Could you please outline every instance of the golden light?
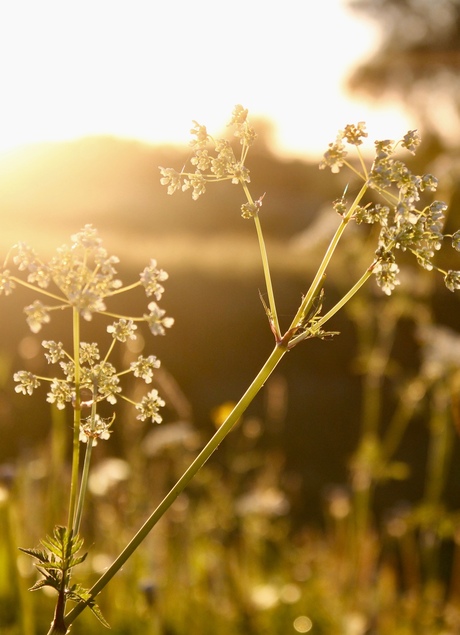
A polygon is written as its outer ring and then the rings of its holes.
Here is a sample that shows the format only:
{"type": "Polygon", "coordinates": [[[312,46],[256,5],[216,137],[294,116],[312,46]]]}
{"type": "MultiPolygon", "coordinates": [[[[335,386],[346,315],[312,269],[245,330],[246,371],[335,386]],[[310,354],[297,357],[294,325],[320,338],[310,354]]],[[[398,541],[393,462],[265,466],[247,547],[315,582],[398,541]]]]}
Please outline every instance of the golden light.
{"type": "Polygon", "coordinates": [[[389,109],[376,111],[347,97],[343,91],[344,76],[358,58],[375,46],[377,36],[374,28],[347,11],[344,0],[306,3],[302,0],[284,0],[281,9],[279,3],[236,0],[223,12],[222,5],[211,0],[198,0],[188,3],[155,3],[150,0],[135,0],[129,3],[103,0],[72,3],[50,0],[37,3],[20,1],[2,4],[0,11],[0,81],[2,88],[0,128],[0,153],[24,144],[48,141],[60,141],[91,135],[111,135],[153,142],[187,143],[191,120],[195,119],[217,132],[236,103],[243,103],[253,116],[263,116],[275,123],[277,149],[284,153],[306,156],[324,151],[337,129],[352,121],[366,120],[374,136],[403,133],[409,128],[398,111],[389,109]]]}

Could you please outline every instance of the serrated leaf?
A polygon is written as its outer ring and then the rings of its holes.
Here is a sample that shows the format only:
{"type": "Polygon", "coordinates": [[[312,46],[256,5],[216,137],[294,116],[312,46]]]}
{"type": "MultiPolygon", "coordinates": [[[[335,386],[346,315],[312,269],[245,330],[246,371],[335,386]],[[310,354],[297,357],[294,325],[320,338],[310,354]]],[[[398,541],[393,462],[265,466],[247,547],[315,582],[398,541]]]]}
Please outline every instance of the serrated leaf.
{"type": "Polygon", "coordinates": [[[59,542],[66,542],[70,534],[69,530],[64,526],[60,525],[56,525],[54,528],[53,533],[53,537],[59,542]]]}
{"type": "Polygon", "coordinates": [[[66,593],[66,599],[79,603],[81,602],[85,603],[95,616],[101,623],[106,628],[110,629],[110,625],[105,619],[101,611],[99,606],[96,604],[95,600],[91,598],[90,592],[79,584],[74,584],[66,593]]]}
{"type": "Polygon", "coordinates": [[[84,540],[77,535],[72,541],[71,544],[71,553],[72,555],[77,552],[81,549],[84,543],[84,540]]]}
{"type": "Polygon", "coordinates": [[[40,573],[46,577],[52,578],[56,580],[60,580],[61,579],[60,572],[55,569],[47,570],[45,566],[44,565],[35,563],[36,568],[40,573]]]}
{"type": "Polygon", "coordinates": [[[47,562],[42,562],[38,565],[37,563],[37,567],[39,566],[47,570],[63,571],[62,570],[62,564],[54,560],[53,561],[47,562]]]}
{"type": "Polygon", "coordinates": [[[38,549],[34,548],[21,548],[20,546],[19,550],[22,552],[35,558],[41,562],[47,562],[48,560],[48,555],[44,552],[38,549]]]}
{"type": "Polygon", "coordinates": [[[89,590],[85,588],[79,583],[75,583],[67,590],[67,594],[69,598],[77,602],[87,602],[91,597],[89,590]],[[72,594],[72,598],[70,597],[72,594]]]}
{"type": "Polygon", "coordinates": [[[53,535],[51,536],[47,535],[41,542],[48,550],[56,555],[60,560],[64,559],[66,551],[68,550],[69,544],[71,540],[69,532],[66,527],[60,526],[56,526],[53,531],[53,535]]]}
{"type": "Polygon", "coordinates": [[[29,588],[29,591],[35,591],[47,586],[52,588],[59,592],[59,586],[54,584],[48,578],[46,579],[42,579],[36,582],[33,586],[29,588]]]}
{"type": "Polygon", "coordinates": [[[64,552],[63,546],[53,540],[49,536],[45,539],[41,540],[41,544],[51,553],[55,555],[58,560],[63,560],[63,550],[64,552]]]}
{"type": "Polygon", "coordinates": [[[94,603],[88,605],[90,609],[103,626],[109,629],[111,628],[109,624],[105,619],[98,605],[94,603]]]}
{"type": "Polygon", "coordinates": [[[68,568],[72,568],[82,563],[86,558],[88,554],[86,553],[76,558],[72,558],[68,563],[68,568]]]}

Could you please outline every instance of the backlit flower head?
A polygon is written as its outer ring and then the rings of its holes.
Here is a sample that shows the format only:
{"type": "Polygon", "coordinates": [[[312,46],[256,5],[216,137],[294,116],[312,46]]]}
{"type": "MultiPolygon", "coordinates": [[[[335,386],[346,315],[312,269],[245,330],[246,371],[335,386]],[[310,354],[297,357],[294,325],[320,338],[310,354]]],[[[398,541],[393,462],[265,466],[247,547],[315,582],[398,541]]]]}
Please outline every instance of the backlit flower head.
{"type": "MultiPolygon", "coordinates": [[[[456,271],[444,271],[435,265],[435,255],[441,248],[445,237],[443,233],[447,207],[443,201],[430,200],[430,194],[437,190],[438,180],[431,174],[415,174],[400,157],[401,149],[414,154],[420,143],[420,136],[416,130],[410,130],[398,143],[388,139],[374,141],[375,155],[372,165],[368,168],[359,147],[366,135],[364,124],[360,122],[356,125],[347,125],[338,135],[335,143],[331,143],[319,167],[330,167],[333,172],[338,172],[344,164],[364,181],[362,193],[369,189],[383,200],[361,205],[361,196],[351,207],[342,196],[333,206],[343,218],[355,220],[357,224],[381,225],[378,241],[377,260],[371,268],[381,289],[389,295],[399,283],[397,277],[400,268],[396,261],[397,251],[410,252],[422,268],[429,271],[436,269],[443,274],[446,287],[452,291],[460,288],[460,274],[456,271]],[[350,162],[345,144],[355,145],[359,163],[358,168],[350,162]]],[[[453,248],[460,250],[460,232],[451,236],[453,248]]]]}
{"type": "Polygon", "coordinates": [[[160,183],[168,186],[167,194],[172,195],[176,191],[181,189],[182,185],[181,176],[182,175],[172,168],[166,168],[160,167],[160,172],[162,176],[160,183]]]}
{"type": "Polygon", "coordinates": [[[0,296],[3,292],[7,296],[12,293],[16,286],[15,282],[12,279],[9,270],[5,269],[0,274],[0,296]]]}
{"type": "Polygon", "coordinates": [[[141,414],[143,419],[151,418],[155,422],[161,422],[159,410],[164,403],[156,391],[152,391],[137,404],[125,392],[123,383],[128,376],[151,384],[161,362],[153,355],[141,356],[127,368],[118,370],[110,358],[114,348],[136,338],[139,325],[144,323],[154,335],[163,334],[174,322],[157,303],[162,298],[164,291],[163,283],[169,276],[152,258],[135,283],[123,287],[116,270],[119,258],[108,255],[95,228],[88,225],[71,237],[71,244],[62,246],[48,263],[43,262],[34,250],[23,243],[18,243],[7,256],[0,277],[0,292],[9,295],[20,283],[42,295],[44,301],[37,299],[25,307],[26,319],[32,331],[36,333],[49,322],[53,310],[73,308],[74,335],[82,330],[79,322],[75,331],[75,314],[89,321],[95,312],[110,317],[111,321],[107,326],[106,351],[101,348],[104,343],[73,341],[73,350],[67,351],[62,342],[44,338],[42,344],[46,361],[57,367],[55,376],[41,377],[23,369],[15,373],[16,392],[31,396],[43,382],[49,383],[45,399],[60,410],[69,405],[77,410],[95,409],[82,426],[80,439],[107,438],[103,419],[95,412],[101,402],[116,404],[120,398],[130,402],[141,414]],[[136,289],[144,289],[146,296],[153,296],[156,301],[148,303],[148,312],[140,316],[123,316],[108,311],[107,304],[112,297],[136,289]],[[23,277],[13,275],[7,265],[10,258],[23,277]]]}
{"type": "Polygon", "coordinates": [[[26,315],[26,320],[29,326],[30,330],[34,333],[38,333],[41,329],[43,324],[46,324],[50,322],[49,307],[45,306],[41,301],[35,300],[33,303],[25,307],[24,311],[26,315]]]}
{"type": "Polygon", "coordinates": [[[15,386],[15,392],[21,393],[25,395],[32,395],[33,391],[40,386],[40,382],[37,377],[30,372],[23,370],[14,373],[14,380],[19,385],[15,386]]]}
{"type": "Polygon", "coordinates": [[[330,167],[332,173],[338,173],[343,165],[348,153],[342,140],[343,138],[341,134],[339,134],[335,142],[329,144],[329,148],[326,152],[319,166],[320,169],[325,169],[326,167],[330,167]]]}
{"type": "Polygon", "coordinates": [[[113,338],[121,342],[125,342],[129,339],[132,340],[136,339],[135,331],[137,327],[132,320],[127,320],[122,318],[107,327],[107,332],[111,334],[113,338]]]}
{"type": "Polygon", "coordinates": [[[155,297],[156,301],[160,300],[164,292],[164,288],[161,283],[168,279],[168,273],[162,269],[158,268],[156,259],[151,259],[150,264],[144,269],[140,275],[140,280],[145,289],[146,295],[155,297]]]}
{"type": "Polygon", "coordinates": [[[206,127],[201,125],[194,121],[194,126],[191,130],[193,137],[191,144],[195,155],[189,160],[196,170],[178,172],[174,169],[160,167],[161,178],[160,183],[168,187],[168,194],[172,194],[180,189],[183,191],[192,190],[192,197],[194,201],[206,192],[206,187],[208,183],[224,180],[229,180],[234,184],[249,183],[250,179],[249,171],[245,163],[248,150],[257,137],[255,130],[250,126],[248,118],[248,110],[237,104],[234,109],[229,125],[233,128],[233,136],[239,139],[241,148],[238,157],[227,139],[220,138],[215,140],[208,134],[206,127]]]}
{"type": "Polygon", "coordinates": [[[137,361],[130,364],[130,369],[133,373],[135,377],[142,378],[147,384],[152,382],[153,374],[154,369],[158,369],[160,366],[160,361],[154,355],[150,355],[146,358],[143,356],[139,356],[137,361]]]}
{"type": "Polygon", "coordinates": [[[155,388],[142,398],[140,403],[136,404],[136,408],[139,412],[136,418],[143,421],[150,419],[155,423],[160,423],[162,420],[158,410],[166,404],[160,397],[157,390],[155,388]]]}
{"type": "Polygon", "coordinates": [[[165,328],[169,328],[174,324],[174,319],[170,317],[165,317],[165,311],[158,306],[154,301],[148,304],[149,314],[144,314],[144,318],[148,325],[150,330],[153,335],[165,335],[165,328]]]}
{"type": "Polygon", "coordinates": [[[64,410],[66,403],[71,403],[73,398],[74,393],[72,390],[72,385],[68,381],[60,380],[54,378],[51,382],[49,391],[47,394],[47,402],[55,405],[60,410],[64,410]]]}
{"type": "Polygon", "coordinates": [[[42,343],[43,348],[49,352],[45,352],[45,357],[48,362],[53,364],[56,363],[65,357],[65,353],[62,342],[48,341],[44,340],[42,343]]]}
{"type": "Polygon", "coordinates": [[[104,419],[97,414],[81,420],[79,439],[86,444],[91,438],[93,446],[97,446],[97,439],[108,440],[112,431],[110,428],[114,420],[114,416],[110,419],[104,419]]]}

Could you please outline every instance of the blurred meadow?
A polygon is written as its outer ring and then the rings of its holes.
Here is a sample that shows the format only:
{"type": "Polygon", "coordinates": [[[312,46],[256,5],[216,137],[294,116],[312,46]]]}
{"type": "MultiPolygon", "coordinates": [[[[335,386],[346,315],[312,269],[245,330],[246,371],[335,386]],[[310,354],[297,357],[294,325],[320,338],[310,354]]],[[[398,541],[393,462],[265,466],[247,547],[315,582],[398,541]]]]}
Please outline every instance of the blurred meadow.
{"type": "MultiPolygon", "coordinates": [[[[114,634],[185,635],[244,635],[306,633],[317,635],[455,635],[460,631],[460,299],[429,273],[408,269],[391,297],[384,296],[372,280],[330,325],[341,334],[329,341],[310,340],[286,357],[230,435],[100,597],[99,605],[114,634]]],[[[0,157],[0,251],[3,255],[20,239],[46,257],[88,222],[96,226],[109,252],[120,257],[119,277],[129,283],[153,257],[169,273],[163,305],[176,322],[166,337],[140,343],[163,361],[154,383],[167,402],[161,426],[142,424],[127,412],[117,416],[112,438],[96,447],[82,532],[89,555],[78,575],[88,587],[102,573],[197,454],[250,383],[274,344],[259,293],[265,285],[253,226],[240,218],[241,192],[232,185],[208,186],[206,195],[194,203],[188,191],[170,197],[160,182],[159,166],[183,167],[191,152],[186,145],[155,144],[104,134],[70,140],[42,142],[10,150],[0,157]]],[[[34,545],[58,523],[65,523],[72,420],[36,396],[26,398],[14,391],[13,373],[20,368],[44,374],[46,364],[40,344],[49,332],[30,333],[22,314],[28,295],[20,289],[0,301],[0,635],[40,635],[48,630],[55,600],[43,591],[27,592],[37,578],[31,562],[17,549],[34,545]]],[[[412,163],[415,173],[432,172],[440,179],[439,197],[449,204],[447,232],[460,227],[459,97],[460,1],[357,0],[348,4],[376,25],[380,38],[374,54],[357,66],[349,80],[349,89],[397,106],[421,133],[424,142],[412,163]]],[[[281,320],[288,325],[339,221],[331,205],[351,183],[349,175],[318,171],[318,159],[279,151],[273,122],[260,115],[251,120],[260,137],[249,156],[252,192],[266,195],[261,213],[281,320]]],[[[331,307],[372,259],[373,247],[356,228],[350,228],[327,277],[325,304],[331,307]]],[[[71,628],[74,635],[101,633],[104,627],[86,610],[71,628]]],[[[53,318],[53,337],[70,338],[64,319],[53,318]]],[[[87,325],[87,338],[107,337],[97,319],[87,325]]],[[[460,269],[456,251],[444,268],[460,269]]],[[[144,311],[140,302],[128,307],[133,314],[144,311]]]]}

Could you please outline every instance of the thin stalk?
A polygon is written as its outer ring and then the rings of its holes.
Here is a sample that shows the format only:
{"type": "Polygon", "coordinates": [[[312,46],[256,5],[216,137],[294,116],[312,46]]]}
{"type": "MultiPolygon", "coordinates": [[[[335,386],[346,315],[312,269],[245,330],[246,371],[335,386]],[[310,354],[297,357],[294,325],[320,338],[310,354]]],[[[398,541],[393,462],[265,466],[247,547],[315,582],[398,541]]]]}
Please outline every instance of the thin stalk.
{"type": "Polygon", "coordinates": [[[356,294],[372,275],[374,268],[378,261],[376,259],[361,277],[345,295],[341,300],[334,305],[325,315],[321,317],[315,325],[314,330],[318,330],[338,312],[356,294]]]}
{"type": "MultiPolygon", "coordinates": [[[[69,306],[68,300],[65,297],[59,296],[50,292],[45,289],[39,288],[35,285],[14,276],[11,276],[9,279],[21,285],[22,286],[37,292],[37,290],[40,294],[45,295],[51,298],[59,301],[63,303],[63,306],[69,306]]],[[[48,307],[49,309],[54,308],[62,308],[60,307],[48,307]]]]}
{"type": "Polygon", "coordinates": [[[449,412],[449,405],[450,399],[448,390],[445,385],[441,384],[436,386],[434,391],[432,412],[430,422],[430,444],[428,457],[427,474],[424,498],[426,503],[432,506],[438,506],[442,498],[442,493],[448,468],[452,450],[452,437],[453,429],[450,423],[449,412]]]}
{"type": "Polygon", "coordinates": [[[360,348],[360,356],[367,359],[367,371],[364,375],[362,383],[361,438],[355,457],[353,473],[354,521],[354,556],[356,564],[356,570],[359,571],[365,559],[365,544],[371,528],[372,510],[372,502],[375,489],[379,476],[378,472],[381,465],[381,443],[379,435],[379,427],[382,413],[383,385],[386,370],[388,366],[398,316],[390,309],[377,317],[376,324],[377,332],[373,338],[373,326],[369,324],[358,324],[358,328],[366,329],[368,337],[362,337],[362,342],[360,348]]]}
{"type": "MultiPolygon", "coordinates": [[[[107,361],[115,346],[117,340],[114,338],[113,338],[111,343],[105,356],[103,361],[105,362],[103,363],[107,362],[107,361]]],[[[97,386],[95,386],[94,389],[94,396],[96,396],[97,388],[97,386]]],[[[94,411],[94,415],[96,414],[94,411]]],[[[95,406],[95,401],[94,404],[95,406]]]]}
{"type": "Polygon", "coordinates": [[[446,476],[450,463],[453,445],[452,441],[453,429],[450,420],[449,404],[450,396],[446,385],[442,383],[435,386],[432,401],[432,411],[430,419],[430,436],[428,453],[427,468],[424,497],[424,503],[429,510],[425,525],[421,527],[422,531],[429,539],[424,541],[423,558],[428,582],[436,580],[440,577],[440,564],[441,534],[439,528],[443,489],[446,483],[446,476]]]}
{"type": "Polygon", "coordinates": [[[232,429],[263,386],[266,381],[287,351],[286,347],[277,345],[245,393],[225,421],[182,476],[172,488],[126,547],[107,570],[91,588],[89,600],[78,604],[66,615],[65,622],[68,628],[80,613],[84,610],[88,603],[92,601],[121,568],[134,552],[188,484],[209,458],[232,429]]]}
{"type": "MultiPolygon", "coordinates": [[[[94,445],[94,440],[92,436],[88,436],[81,479],[74,524],[74,532],[78,533],[79,531],[82,517],[84,501],[85,500],[88,483],[90,465],[91,461],[92,449],[94,445]]],[[[93,390],[93,399],[91,407],[91,429],[95,428],[97,404],[96,397],[97,387],[94,383],[93,390]]],[[[112,345],[114,344],[115,340],[113,340],[112,345]]]]}
{"type": "MultiPolygon", "coordinates": [[[[346,215],[342,217],[342,220],[333,237],[328,247],[314,279],[297,312],[291,324],[291,328],[295,328],[301,323],[303,316],[307,314],[311,308],[315,298],[318,294],[320,285],[322,284],[326,270],[331,260],[337,246],[347,225],[368,188],[367,182],[362,187],[348,211],[346,215]]],[[[349,292],[344,301],[337,310],[347,302],[354,293],[349,292]]],[[[320,323],[324,324],[327,320],[323,318],[320,323]]],[[[332,312],[330,318],[336,311],[332,312]]]]}
{"type": "MultiPolygon", "coordinates": [[[[258,240],[263,269],[271,316],[275,330],[275,331],[280,339],[281,335],[274,294],[269,265],[267,252],[261,224],[257,213],[253,218],[255,224],[258,240]]],[[[241,183],[249,204],[253,206],[255,205],[246,183],[241,183]]]]}
{"type": "Polygon", "coordinates": [[[402,397],[395,412],[392,417],[388,425],[388,429],[383,440],[381,450],[382,460],[387,461],[394,455],[409,424],[420,402],[414,400],[410,400],[406,397],[402,397]]]}
{"type": "Polygon", "coordinates": [[[68,517],[68,525],[69,529],[74,529],[75,512],[79,479],[79,473],[80,443],[79,439],[81,415],[80,382],[80,365],[79,361],[80,357],[80,318],[78,310],[74,306],[73,311],[73,353],[75,365],[75,404],[74,408],[73,441],[72,467],[70,493],[68,517]]]}
{"type": "Polygon", "coordinates": [[[265,278],[265,282],[268,296],[270,309],[275,331],[279,336],[281,335],[275,300],[268,261],[267,253],[262,231],[260,220],[258,216],[254,216],[254,221],[257,233],[262,261],[265,278]]]}
{"type": "Polygon", "coordinates": [[[386,371],[388,367],[392,348],[395,338],[396,326],[400,316],[391,309],[391,305],[386,305],[380,317],[377,321],[377,330],[376,341],[374,345],[368,353],[368,369],[365,375],[363,383],[364,394],[363,398],[362,419],[362,423],[361,428],[365,435],[377,436],[379,428],[383,396],[382,388],[386,371]]]}
{"type": "Polygon", "coordinates": [[[89,473],[93,443],[93,437],[88,437],[85,454],[78,500],[75,516],[74,529],[75,534],[79,532],[83,510],[83,507],[87,489],[89,473]]]}
{"type": "Polygon", "coordinates": [[[141,285],[141,283],[138,279],[138,281],[120,288],[112,290],[111,292],[107,294],[107,297],[111,297],[118,294],[127,292],[128,291],[136,288],[141,285]]]}
{"type": "MultiPolygon", "coordinates": [[[[80,368],[79,359],[80,337],[80,318],[78,310],[73,306],[73,348],[75,364],[75,388],[76,392],[75,396],[72,461],[72,469],[70,489],[68,517],[68,527],[71,537],[75,532],[75,509],[77,502],[77,496],[79,477],[79,459],[80,443],[79,439],[80,421],[81,414],[80,407],[80,368]]],[[[65,623],[66,596],[65,591],[69,584],[71,574],[71,570],[66,570],[62,575],[61,585],[56,603],[52,625],[48,634],[49,635],[59,634],[68,632],[65,623]]]]}

